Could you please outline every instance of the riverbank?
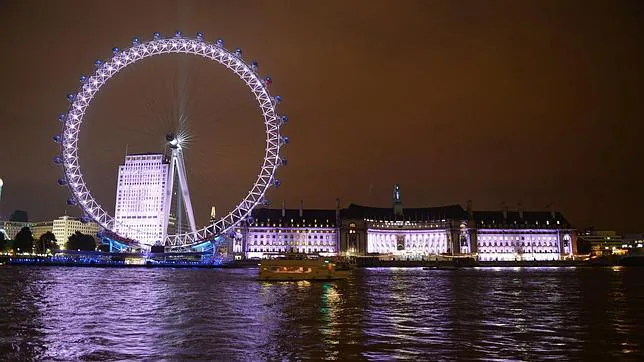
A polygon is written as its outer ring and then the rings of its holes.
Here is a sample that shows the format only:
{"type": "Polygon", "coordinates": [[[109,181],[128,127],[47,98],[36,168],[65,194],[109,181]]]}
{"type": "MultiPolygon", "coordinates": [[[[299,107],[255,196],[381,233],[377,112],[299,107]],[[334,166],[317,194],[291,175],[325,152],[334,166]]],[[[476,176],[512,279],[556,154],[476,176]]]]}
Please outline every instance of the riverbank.
{"type": "MultiPolygon", "coordinates": [[[[533,261],[478,261],[468,258],[461,258],[449,260],[380,260],[376,258],[356,258],[356,267],[361,268],[410,268],[449,269],[483,267],[506,268],[581,267],[640,266],[644,266],[644,257],[640,256],[630,257],[605,257],[588,260],[533,261]]],[[[65,259],[46,257],[11,257],[5,256],[0,258],[0,264],[80,267],[119,268],[257,268],[259,260],[232,260],[217,262],[185,261],[161,261],[151,260],[133,263],[123,261],[87,259],[65,259]]]]}

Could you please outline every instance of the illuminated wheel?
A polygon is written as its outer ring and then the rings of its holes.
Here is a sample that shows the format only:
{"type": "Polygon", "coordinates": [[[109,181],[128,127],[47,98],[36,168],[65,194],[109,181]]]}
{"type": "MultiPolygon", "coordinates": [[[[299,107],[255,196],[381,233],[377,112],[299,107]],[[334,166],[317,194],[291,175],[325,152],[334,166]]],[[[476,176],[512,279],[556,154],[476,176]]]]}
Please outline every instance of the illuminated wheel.
{"type": "Polygon", "coordinates": [[[256,99],[264,121],[266,136],[266,146],[264,158],[259,174],[247,195],[225,216],[216,220],[211,224],[196,231],[166,236],[165,246],[176,247],[188,247],[230,233],[239,222],[250,219],[250,213],[256,206],[268,204],[265,194],[270,186],[279,186],[280,182],[275,177],[276,168],[286,164],[286,159],[280,156],[280,148],[288,142],[288,137],[280,135],[280,129],[288,120],[287,116],[276,114],[276,107],[281,100],[279,96],[271,96],[268,89],[272,82],[270,77],[260,78],[256,61],[248,64],[243,61],[241,50],[229,51],[223,47],[223,40],[219,39],[211,43],[204,40],[202,33],[197,33],[194,38],[183,36],[179,31],[172,37],[164,38],[158,33],[154,33],[152,40],[142,42],[139,38],[133,38],[131,47],[122,50],[114,47],[112,58],[104,62],[97,59],[94,73],[88,77],[82,76],[80,80],[82,84],[77,93],[66,95],[70,105],[67,113],[59,115],[59,119],[63,124],[63,133],[52,138],[61,145],[61,155],[55,157],[53,162],[63,166],[64,177],[58,180],[59,184],[68,187],[72,194],[67,204],[80,206],[85,215],[81,218],[83,222],[94,221],[109,232],[119,237],[124,237],[115,232],[115,219],[94,198],[84,179],[79,163],[78,145],[79,134],[86,110],[101,87],[120,71],[129,65],[148,57],[171,53],[195,55],[209,59],[226,67],[238,76],[248,87],[256,99]]]}

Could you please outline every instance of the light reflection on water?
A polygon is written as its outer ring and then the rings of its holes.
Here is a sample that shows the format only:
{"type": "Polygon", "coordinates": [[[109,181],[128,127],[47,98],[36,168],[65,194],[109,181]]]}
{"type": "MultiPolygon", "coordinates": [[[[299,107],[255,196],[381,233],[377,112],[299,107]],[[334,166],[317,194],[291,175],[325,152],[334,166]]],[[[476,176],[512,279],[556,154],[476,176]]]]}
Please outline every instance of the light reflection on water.
{"type": "Polygon", "coordinates": [[[257,269],[219,270],[189,269],[125,269],[21,267],[4,266],[0,280],[0,360],[161,359],[181,360],[202,359],[229,360],[358,359],[381,360],[401,359],[448,360],[477,358],[530,360],[539,359],[584,359],[636,357],[643,354],[644,328],[644,269],[618,268],[485,268],[456,270],[376,269],[358,270],[350,280],[331,282],[260,282],[255,280],[257,269]]]}

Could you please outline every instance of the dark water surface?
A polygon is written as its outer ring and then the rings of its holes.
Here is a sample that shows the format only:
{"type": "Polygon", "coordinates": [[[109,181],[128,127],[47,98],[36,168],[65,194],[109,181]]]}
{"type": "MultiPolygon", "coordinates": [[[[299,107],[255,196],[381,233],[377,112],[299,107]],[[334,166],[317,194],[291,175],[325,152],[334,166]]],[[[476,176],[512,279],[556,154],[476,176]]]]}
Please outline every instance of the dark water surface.
{"type": "Polygon", "coordinates": [[[425,271],[418,269],[359,269],[350,280],[334,282],[257,282],[255,269],[219,270],[193,269],[111,269],[56,267],[4,266],[0,268],[0,360],[113,360],[117,359],[226,360],[268,360],[327,359],[380,360],[402,359],[423,360],[492,359],[536,360],[551,359],[639,359],[644,353],[644,269],[608,268],[495,268],[425,271]]]}

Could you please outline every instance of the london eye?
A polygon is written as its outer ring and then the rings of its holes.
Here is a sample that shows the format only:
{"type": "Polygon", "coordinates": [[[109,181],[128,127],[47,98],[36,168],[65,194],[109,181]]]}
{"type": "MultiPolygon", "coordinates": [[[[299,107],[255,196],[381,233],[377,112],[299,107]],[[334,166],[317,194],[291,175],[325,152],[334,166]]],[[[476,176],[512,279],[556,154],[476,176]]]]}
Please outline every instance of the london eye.
{"type": "MultiPolygon", "coordinates": [[[[172,234],[164,233],[162,243],[169,248],[191,247],[219,237],[232,234],[236,225],[243,221],[251,221],[251,213],[254,208],[261,205],[268,205],[266,194],[269,188],[279,186],[280,182],[276,177],[276,168],[286,165],[286,159],[280,153],[281,147],[288,143],[289,139],[281,134],[281,130],[288,120],[288,116],[278,114],[276,109],[281,100],[280,96],[272,96],[269,91],[272,81],[270,77],[260,77],[258,64],[254,61],[248,62],[243,59],[241,49],[229,50],[225,48],[223,40],[207,41],[201,32],[192,37],[185,36],[179,30],[172,36],[166,38],[155,32],[150,40],[142,40],[137,37],[133,38],[129,47],[124,49],[112,48],[112,58],[104,61],[96,60],[92,75],[80,77],[81,85],[76,93],[67,94],[67,99],[70,104],[67,112],[59,115],[58,119],[62,124],[62,133],[54,136],[53,140],[60,145],[60,154],[54,158],[54,163],[62,166],[64,175],[57,181],[61,186],[65,186],[71,191],[71,197],[66,201],[70,205],[77,205],[82,211],[81,221],[85,222],[94,221],[108,232],[123,239],[129,239],[119,233],[115,219],[94,197],[89,186],[85,182],[79,162],[79,154],[78,143],[86,111],[97,94],[107,82],[125,68],[146,58],[168,54],[195,55],[222,65],[237,76],[245,84],[256,99],[258,109],[262,116],[266,136],[264,157],[257,177],[247,193],[232,210],[222,217],[214,219],[206,226],[172,234]]],[[[181,175],[182,160],[180,143],[182,139],[169,134],[168,142],[173,150],[172,162],[177,164],[181,175]]],[[[143,247],[148,248],[153,245],[134,240],[143,247]]],[[[185,175],[183,180],[179,177],[180,184],[185,184],[185,175]]],[[[194,217],[189,218],[194,226],[194,217]]]]}

